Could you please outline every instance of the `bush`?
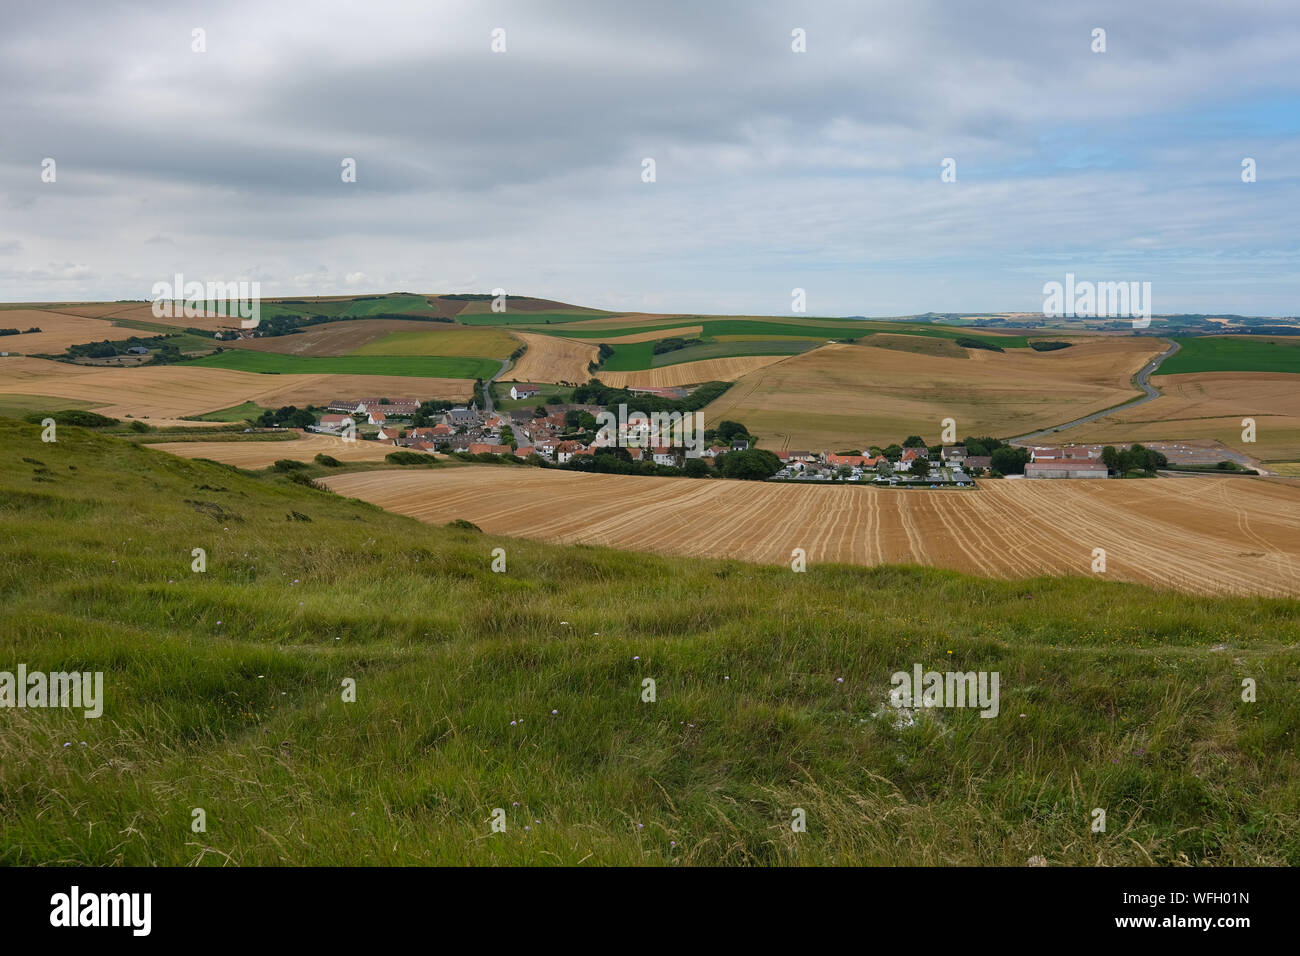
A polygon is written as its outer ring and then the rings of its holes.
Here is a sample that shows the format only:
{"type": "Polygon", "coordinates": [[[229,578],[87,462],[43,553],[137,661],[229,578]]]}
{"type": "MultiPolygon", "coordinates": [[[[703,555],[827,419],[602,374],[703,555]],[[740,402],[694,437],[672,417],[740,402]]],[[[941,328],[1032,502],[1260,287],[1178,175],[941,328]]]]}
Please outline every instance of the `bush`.
{"type": "Polygon", "coordinates": [[[1034,340],[1029,343],[1030,347],[1035,350],[1041,352],[1058,350],[1071,347],[1072,343],[1060,341],[1042,341],[1034,340]]]}
{"type": "Polygon", "coordinates": [[[997,352],[1004,352],[1003,348],[987,340],[969,337],[960,337],[956,339],[956,344],[961,347],[971,349],[980,349],[991,350],[997,352]]]}
{"type": "Polygon", "coordinates": [[[456,529],[482,533],[482,529],[465,519],[456,519],[447,523],[446,527],[456,529]]]}
{"type": "Polygon", "coordinates": [[[384,460],[392,464],[403,465],[422,464],[434,460],[428,453],[404,451],[396,451],[386,455],[384,460]]]}
{"type": "Polygon", "coordinates": [[[307,464],[301,461],[286,459],[279,459],[273,463],[272,468],[277,472],[290,472],[307,468],[307,464]]]}
{"type": "Polygon", "coordinates": [[[130,423],[129,428],[132,432],[141,433],[146,433],[154,429],[143,421],[135,420],[130,423]]]}
{"type": "Polygon", "coordinates": [[[332,468],[341,466],[341,462],[331,456],[323,454],[317,454],[314,459],[316,463],[323,466],[332,468]]]}

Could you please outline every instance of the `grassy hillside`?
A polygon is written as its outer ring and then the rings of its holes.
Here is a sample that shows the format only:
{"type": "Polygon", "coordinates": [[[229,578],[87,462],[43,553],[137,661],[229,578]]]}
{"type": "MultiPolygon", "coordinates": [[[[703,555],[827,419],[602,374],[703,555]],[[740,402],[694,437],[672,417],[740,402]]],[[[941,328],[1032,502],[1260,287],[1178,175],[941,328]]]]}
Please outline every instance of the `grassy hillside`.
{"type": "Polygon", "coordinates": [[[1041,853],[1053,864],[1146,863],[1300,864],[1298,601],[1198,599],[1089,580],[992,581],[914,568],[778,568],[544,545],[427,526],[269,474],[253,475],[65,427],[46,445],[36,427],[0,420],[0,631],[4,636],[0,669],[104,671],[106,704],[98,721],[62,710],[0,709],[0,864],[773,863],[1020,864],[1041,853]],[[924,711],[909,728],[885,707],[890,674],[918,663],[939,670],[999,670],[1002,712],[992,720],[969,710],[924,711]],[[1089,832],[1092,808],[1107,809],[1107,833],[1089,832]],[[489,571],[492,548],[506,549],[508,573],[489,571]],[[1259,702],[1241,702],[1240,680],[1258,681],[1259,702]],[[794,807],[807,811],[807,833],[790,831],[794,807]],[[194,547],[207,549],[207,572],[191,572],[194,547]],[[357,680],[356,703],[340,700],[341,680],[357,680]],[[194,807],[207,811],[207,833],[191,832],[194,807]],[[489,832],[496,807],[506,810],[507,833],[489,832]],[[645,677],[657,681],[657,702],[640,701],[645,677]]]}

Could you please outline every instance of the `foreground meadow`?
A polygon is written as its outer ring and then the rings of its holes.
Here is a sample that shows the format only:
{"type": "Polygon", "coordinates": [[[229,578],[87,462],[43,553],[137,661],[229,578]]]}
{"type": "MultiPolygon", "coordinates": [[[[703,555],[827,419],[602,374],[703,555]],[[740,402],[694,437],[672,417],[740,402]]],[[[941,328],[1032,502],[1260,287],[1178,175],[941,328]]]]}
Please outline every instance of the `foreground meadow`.
{"type": "Polygon", "coordinates": [[[1294,733],[1300,719],[1297,601],[1194,597],[1087,579],[990,580],[913,567],[811,566],[805,574],[731,561],[656,557],[578,545],[562,547],[427,525],[276,476],[190,460],[65,427],[46,445],[35,427],[0,421],[0,618],[5,636],[2,669],[103,671],[106,701],[99,720],[60,709],[0,709],[0,860],[6,864],[1023,864],[1033,855],[1055,864],[1300,864],[1300,777],[1294,733]],[[1000,712],[989,720],[968,708],[901,714],[886,706],[891,673],[914,666],[1000,672],[1000,712]],[[1242,678],[1258,682],[1258,702],[1242,702],[1242,678]],[[1094,808],[1107,810],[1107,832],[1091,832],[1094,808]],[[794,809],[806,811],[807,832],[791,830],[794,809]],[[356,680],[356,702],[342,701],[343,680],[356,680]],[[505,572],[491,571],[494,548],[504,548],[505,572]],[[193,548],[206,550],[206,570],[195,573],[193,548]],[[507,831],[491,831],[493,810],[503,811],[507,831]],[[192,828],[196,808],[206,813],[206,831],[192,828]]]}

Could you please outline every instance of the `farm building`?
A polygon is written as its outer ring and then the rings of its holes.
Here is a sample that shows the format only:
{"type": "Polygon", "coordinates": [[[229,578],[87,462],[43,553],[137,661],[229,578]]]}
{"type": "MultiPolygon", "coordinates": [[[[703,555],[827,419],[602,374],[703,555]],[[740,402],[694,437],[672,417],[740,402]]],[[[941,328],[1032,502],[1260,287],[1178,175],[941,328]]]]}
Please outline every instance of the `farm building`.
{"type": "Polygon", "coordinates": [[[1030,463],[1025,466],[1024,474],[1026,478],[1106,478],[1108,474],[1107,466],[1102,462],[1089,459],[1063,458],[1030,463]]]}
{"type": "Polygon", "coordinates": [[[509,393],[512,400],[518,400],[532,397],[540,393],[540,387],[535,385],[512,385],[509,393]]]}

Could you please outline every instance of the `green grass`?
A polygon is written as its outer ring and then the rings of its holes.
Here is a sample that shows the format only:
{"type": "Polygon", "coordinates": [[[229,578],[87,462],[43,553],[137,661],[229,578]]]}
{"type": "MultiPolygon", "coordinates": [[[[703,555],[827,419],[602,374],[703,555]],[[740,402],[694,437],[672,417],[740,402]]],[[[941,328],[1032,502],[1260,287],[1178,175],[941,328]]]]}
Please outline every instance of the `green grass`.
{"type": "Polygon", "coordinates": [[[101,407],[104,404],[51,396],[16,394],[0,394],[0,417],[24,418],[28,413],[39,412],[43,413],[70,410],[85,410],[101,407]]]}
{"type": "Polygon", "coordinates": [[[878,332],[885,332],[953,339],[960,338],[976,338],[995,343],[1003,348],[1028,348],[1028,339],[1024,336],[986,336],[958,327],[864,320],[792,319],[779,321],[738,318],[713,318],[697,316],[684,316],[668,321],[615,329],[549,329],[534,327],[530,331],[551,332],[568,338],[598,340],[645,332],[697,326],[702,328],[701,336],[712,338],[723,336],[756,336],[758,340],[775,335],[832,340],[856,338],[878,332]]]}
{"type": "Polygon", "coordinates": [[[1300,725],[1300,603],[1294,600],[1196,598],[1085,578],[996,581],[919,568],[769,567],[556,546],[428,526],[268,474],[256,475],[69,428],[44,445],[36,427],[0,421],[0,617],[5,669],[104,671],[106,710],[98,721],[59,709],[4,709],[0,751],[0,864],[51,864],[1020,864],[1040,853],[1054,864],[1300,864],[1300,787],[1295,736],[1300,725]],[[999,671],[1001,715],[983,720],[972,710],[929,711],[907,729],[882,712],[891,673],[918,662],[932,668],[999,671]],[[1242,677],[1259,681],[1259,703],[1240,702],[1242,677]],[[493,834],[488,823],[494,807],[506,810],[508,832],[493,834]],[[1107,809],[1107,833],[1089,832],[1093,807],[1107,809]],[[494,547],[506,548],[508,573],[490,572],[494,547]],[[807,833],[790,831],[792,808],[807,811],[807,833]],[[194,547],[207,549],[207,572],[191,572],[194,547]],[[191,832],[194,807],[207,811],[207,833],[191,832]],[[657,702],[640,701],[644,678],[657,681],[657,702]],[[343,679],[357,680],[356,703],[341,701],[343,679]]]}
{"type": "Polygon", "coordinates": [[[1300,373],[1300,337],[1174,337],[1182,348],[1162,363],[1158,374],[1172,374],[1227,371],[1300,373]]]}
{"type": "Polygon", "coordinates": [[[207,413],[197,416],[189,416],[186,420],[226,422],[242,422],[246,420],[256,420],[263,412],[269,410],[255,402],[249,401],[232,407],[207,413]]]}
{"type": "Polygon", "coordinates": [[[805,340],[786,341],[770,340],[711,342],[659,354],[653,353],[654,341],[610,345],[615,353],[600,367],[603,371],[635,371],[709,359],[756,355],[793,355],[808,351],[820,342],[805,340]]]}
{"type": "Polygon", "coordinates": [[[457,323],[472,326],[510,326],[517,325],[526,326],[537,325],[544,331],[548,324],[552,325],[573,323],[608,317],[608,313],[597,312],[537,311],[509,311],[507,302],[507,311],[500,313],[491,312],[460,314],[455,317],[457,323]]]}
{"type": "Polygon", "coordinates": [[[378,356],[356,355],[324,357],[308,357],[257,351],[249,349],[228,349],[223,352],[190,361],[191,365],[264,373],[297,374],[331,373],[431,377],[469,379],[491,377],[500,367],[500,362],[479,358],[431,356],[378,356]]]}

